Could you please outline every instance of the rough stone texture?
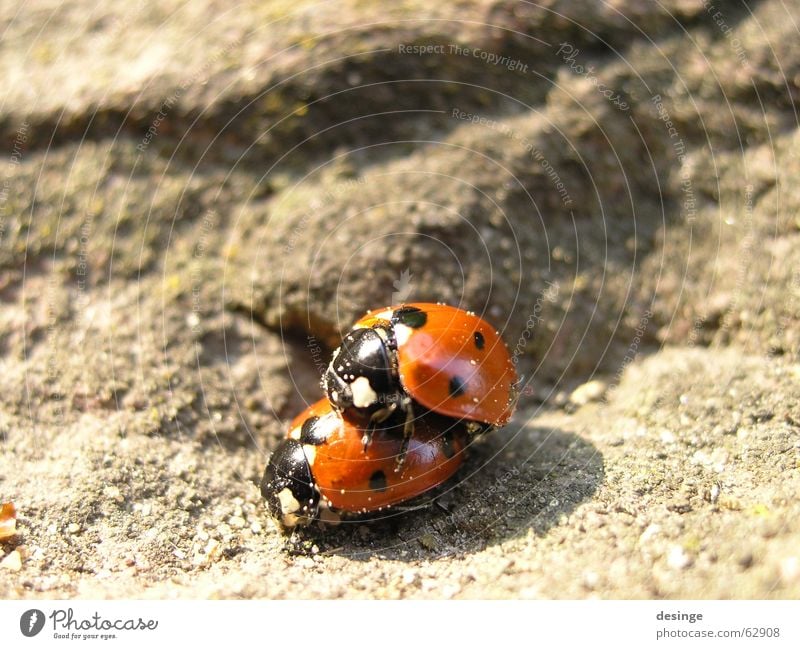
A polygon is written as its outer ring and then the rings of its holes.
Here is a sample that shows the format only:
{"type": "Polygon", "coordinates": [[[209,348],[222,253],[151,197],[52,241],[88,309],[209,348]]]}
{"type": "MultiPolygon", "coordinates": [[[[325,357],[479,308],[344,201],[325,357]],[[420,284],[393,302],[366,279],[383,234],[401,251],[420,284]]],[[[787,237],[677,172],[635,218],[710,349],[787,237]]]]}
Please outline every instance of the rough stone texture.
{"type": "Polygon", "coordinates": [[[2,556],[19,549],[23,566],[0,579],[1,597],[684,597],[800,597],[800,408],[800,221],[797,28],[800,14],[789,2],[716,2],[712,13],[700,0],[585,2],[331,3],[148,3],[110,6],[40,1],[0,9],[0,70],[5,80],[0,113],[0,500],[17,504],[19,535],[2,544],[2,556]],[[288,420],[319,395],[318,375],[338,337],[364,310],[404,299],[445,301],[478,311],[499,327],[527,380],[512,424],[477,444],[456,479],[399,512],[284,538],[266,516],[255,483],[288,420]],[[416,55],[405,48],[429,45],[442,51],[416,55]]]}

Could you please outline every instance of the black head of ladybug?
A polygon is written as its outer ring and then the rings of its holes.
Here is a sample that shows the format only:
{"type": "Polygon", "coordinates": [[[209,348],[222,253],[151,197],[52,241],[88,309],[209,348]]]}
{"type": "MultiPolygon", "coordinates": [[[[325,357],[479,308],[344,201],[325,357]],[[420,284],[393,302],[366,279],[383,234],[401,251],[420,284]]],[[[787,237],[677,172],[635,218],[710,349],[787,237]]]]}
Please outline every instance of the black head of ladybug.
{"type": "Polygon", "coordinates": [[[396,410],[401,401],[402,389],[396,376],[385,331],[375,328],[355,328],[346,335],[340,347],[336,350],[323,378],[323,387],[331,404],[350,421],[364,427],[372,423],[384,421],[396,410]]]}
{"type": "Polygon", "coordinates": [[[270,458],[261,482],[261,491],[271,515],[279,520],[284,527],[291,528],[304,523],[315,517],[318,511],[319,495],[314,485],[310,467],[301,443],[291,439],[284,439],[278,446],[270,458]]]}

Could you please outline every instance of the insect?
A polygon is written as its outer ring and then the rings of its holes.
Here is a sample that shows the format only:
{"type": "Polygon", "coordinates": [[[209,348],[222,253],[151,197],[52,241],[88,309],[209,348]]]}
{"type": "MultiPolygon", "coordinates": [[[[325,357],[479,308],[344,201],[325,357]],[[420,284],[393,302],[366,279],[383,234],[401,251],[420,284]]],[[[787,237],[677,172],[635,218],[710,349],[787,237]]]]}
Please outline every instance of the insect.
{"type": "Polygon", "coordinates": [[[470,422],[474,432],[481,428],[500,426],[508,422],[515,406],[517,375],[507,348],[495,328],[473,313],[442,304],[412,303],[370,311],[354,324],[333,356],[321,382],[331,404],[349,420],[365,429],[363,444],[368,446],[372,433],[396,412],[406,415],[402,434],[408,438],[413,434],[414,403],[420,404],[425,410],[470,422]]]}
{"type": "Polygon", "coordinates": [[[281,441],[268,462],[261,484],[261,491],[270,512],[286,529],[304,525],[316,518],[336,518],[340,512],[361,513],[378,511],[417,496],[440,484],[452,476],[464,461],[465,451],[472,439],[465,422],[430,413],[423,414],[414,421],[414,434],[408,441],[388,427],[376,430],[368,449],[363,447],[361,429],[341,416],[325,398],[310,406],[291,422],[286,438],[281,441]],[[396,460],[400,453],[405,453],[405,459],[399,471],[396,460]]]}

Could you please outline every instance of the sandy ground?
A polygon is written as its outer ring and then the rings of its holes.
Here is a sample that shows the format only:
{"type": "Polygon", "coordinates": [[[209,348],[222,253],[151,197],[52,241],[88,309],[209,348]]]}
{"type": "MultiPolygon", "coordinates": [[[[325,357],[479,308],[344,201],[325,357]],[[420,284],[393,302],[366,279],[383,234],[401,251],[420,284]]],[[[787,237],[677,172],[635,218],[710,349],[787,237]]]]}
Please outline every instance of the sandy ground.
{"type": "Polygon", "coordinates": [[[37,0],[17,13],[1,8],[0,70],[6,80],[0,104],[0,449],[0,500],[16,504],[18,534],[2,542],[0,596],[7,598],[344,598],[795,598],[800,596],[800,210],[797,104],[800,93],[800,56],[794,46],[800,14],[782,2],[718,3],[719,16],[694,1],[586,3],[564,0],[535,5],[481,0],[433,7],[426,3],[248,3],[231,12],[211,1],[110,8],[37,0]],[[342,333],[364,310],[403,300],[447,301],[484,313],[502,332],[527,382],[513,423],[476,444],[454,480],[396,512],[284,536],[267,516],[256,486],[268,457],[292,417],[319,395],[319,372],[342,333]]]}

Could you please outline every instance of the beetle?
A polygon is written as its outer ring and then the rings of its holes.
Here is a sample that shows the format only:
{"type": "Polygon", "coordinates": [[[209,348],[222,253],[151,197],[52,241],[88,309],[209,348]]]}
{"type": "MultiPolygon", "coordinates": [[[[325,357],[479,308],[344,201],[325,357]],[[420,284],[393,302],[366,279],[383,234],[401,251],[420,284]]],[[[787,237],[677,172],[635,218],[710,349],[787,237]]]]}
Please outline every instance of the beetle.
{"type": "MultiPolygon", "coordinates": [[[[269,511],[286,529],[304,525],[317,518],[334,519],[342,513],[363,513],[379,511],[418,496],[450,478],[462,464],[473,437],[464,421],[445,417],[436,413],[426,413],[415,418],[413,436],[407,440],[390,426],[377,429],[367,449],[362,444],[363,430],[345,418],[324,398],[310,406],[291,422],[286,438],[280,442],[267,464],[260,486],[269,511]],[[406,455],[402,467],[398,471],[397,459],[400,454],[406,455]]],[[[402,428],[405,420],[398,418],[396,426],[402,428]]]]}
{"type": "Polygon", "coordinates": [[[412,436],[415,402],[426,410],[470,422],[474,432],[504,425],[510,420],[517,400],[517,374],[509,352],[498,331],[475,313],[444,304],[410,303],[371,311],[356,322],[335,351],[322,379],[322,385],[331,403],[345,418],[364,428],[364,446],[368,445],[373,431],[399,410],[405,417],[403,436],[412,436]]]}

